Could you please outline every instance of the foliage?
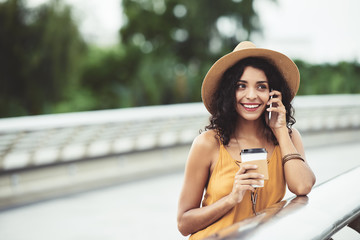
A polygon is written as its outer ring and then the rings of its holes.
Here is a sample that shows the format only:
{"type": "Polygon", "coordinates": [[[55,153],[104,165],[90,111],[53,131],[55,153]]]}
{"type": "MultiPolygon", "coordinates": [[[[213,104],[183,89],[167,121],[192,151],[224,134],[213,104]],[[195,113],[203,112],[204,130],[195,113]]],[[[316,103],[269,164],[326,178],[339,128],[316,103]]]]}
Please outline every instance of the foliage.
{"type": "MultiPolygon", "coordinates": [[[[187,1],[183,0],[122,0],[123,8],[128,22],[119,30],[121,41],[117,46],[106,48],[90,46],[82,40],[70,7],[63,4],[61,0],[50,0],[50,3],[31,10],[25,6],[24,0],[9,0],[0,4],[0,117],[103,109],[149,105],[201,101],[200,92],[202,80],[211,65],[221,56],[231,51],[239,41],[251,39],[251,33],[261,30],[253,6],[253,0],[226,0],[222,1],[208,0],[187,1]]],[[[310,64],[297,59],[297,64],[301,74],[300,94],[360,93],[360,65],[356,62],[341,62],[334,64],[310,64]]]]}
{"type": "Polygon", "coordinates": [[[212,62],[224,53],[229,51],[238,41],[247,39],[251,32],[258,29],[256,15],[252,6],[253,0],[236,1],[232,0],[219,1],[149,0],[123,0],[122,3],[127,22],[120,30],[121,41],[117,49],[101,50],[91,47],[85,65],[81,80],[82,87],[88,90],[96,98],[96,102],[92,109],[98,109],[174,103],[200,101],[200,90],[202,79],[212,62]],[[225,36],[223,28],[224,21],[240,31],[234,31],[225,36]]]}
{"type": "Polygon", "coordinates": [[[131,95],[129,93],[132,91],[130,90],[132,79],[127,70],[121,67],[126,58],[124,50],[120,47],[118,47],[107,49],[102,49],[95,46],[89,48],[89,50],[86,57],[81,78],[83,89],[87,89],[92,95],[93,99],[96,99],[91,109],[103,109],[134,106],[131,95]]]}
{"type": "Polygon", "coordinates": [[[336,64],[309,64],[303,61],[297,60],[299,61],[295,61],[298,67],[301,74],[301,82],[299,92],[298,94],[303,95],[329,94],[348,93],[360,93],[360,64],[356,62],[340,62],[336,64]]]}
{"type": "Polygon", "coordinates": [[[121,67],[127,70],[129,75],[132,79],[132,92],[134,105],[165,104],[179,102],[200,101],[200,88],[203,76],[214,61],[223,54],[230,51],[239,41],[248,39],[251,33],[259,28],[255,12],[253,8],[253,0],[234,1],[228,0],[224,1],[204,0],[191,1],[179,0],[123,0],[122,2],[127,21],[120,31],[121,43],[126,50],[127,61],[124,61],[121,67]],[[231,27],[230,31],[225,31],[225,21],[231,27]]]}
{"type": "Polygon", "coordinates": [[[41,114],[49,111],[54,104],[65,99],[67,93],[78,86],[79,63],[81,62],[81,55],[85,50],[85,45],[72,18],[71,8],[55,0],[32,11],[25,7],[23,0],[9,0],[0,4],[0,22],[1,26],[0,31],[0,81],[1,85],[0,90],[0,116],[6,116],[32,114],[41,114]]]}

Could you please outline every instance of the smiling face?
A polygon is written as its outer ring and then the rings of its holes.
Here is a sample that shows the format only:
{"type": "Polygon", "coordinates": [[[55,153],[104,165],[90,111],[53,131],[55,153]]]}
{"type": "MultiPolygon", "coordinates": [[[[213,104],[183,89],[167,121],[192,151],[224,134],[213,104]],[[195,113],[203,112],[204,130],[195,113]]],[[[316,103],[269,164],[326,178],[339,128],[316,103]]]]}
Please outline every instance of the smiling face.
{"type": "Polygon", "coordinates": [[[246,120],[253,121],[259,119],[263,112],[265,111],[267,103],[269,99],[269,85],[268,80],[265,74],[262,70],[249,66],[247,66],[244,71],[237,83],[237,87],[235,95],[236,97],[236,104],[235,108],[240,117],[246,120]]]}

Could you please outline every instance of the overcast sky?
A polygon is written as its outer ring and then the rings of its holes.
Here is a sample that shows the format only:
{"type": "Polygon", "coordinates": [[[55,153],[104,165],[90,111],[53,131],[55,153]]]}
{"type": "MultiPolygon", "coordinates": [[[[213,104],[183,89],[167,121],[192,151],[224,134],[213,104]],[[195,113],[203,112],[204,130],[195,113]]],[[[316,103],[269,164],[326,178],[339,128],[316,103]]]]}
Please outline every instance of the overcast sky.
{"type": "MultiPolygon", "coordinates": [[[[356,60],[360,63],[360,28],[358,25],[360,22],[360,0],[277,0],[277,4],[268,0],[255,0],[255,7],[258,13],[263,30],[263,36],[253,36],[252,39],[257,46],[269,48],[283,52],[291,57],[306,60],[315,63],[325,62],[350,61],[356,60]]],[[[80,22],[80,28],[86,39],[105,46],[117,43],[118,30],[123,20],[120,0],[64,0],[74,6],[77,18],[80,22]]],[[[33,6],[35,6],[48,0],[26,0],[33,6]]]]}
{"type": "Polygon", "coordinates": [[[314,62],[336,62],[340,60],[352,61],[356,59],[360,63],[360,27],[358,26],[360,22],[360,0],[278,0],[278,5],[265,0],[257,0],[256,4],[264,32],[264,38],[255,41],[265,47],[273,48],[288,52],[290,56],[314,62]]]}

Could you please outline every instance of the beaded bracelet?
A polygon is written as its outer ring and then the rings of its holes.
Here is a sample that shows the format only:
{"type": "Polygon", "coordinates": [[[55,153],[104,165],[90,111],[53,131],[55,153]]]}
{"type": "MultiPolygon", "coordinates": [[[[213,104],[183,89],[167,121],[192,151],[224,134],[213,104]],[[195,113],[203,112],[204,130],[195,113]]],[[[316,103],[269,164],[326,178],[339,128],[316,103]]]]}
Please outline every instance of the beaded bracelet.
{"type": "Polygon", "coordinates": [[[282,163],[284,166],[286,162],[290,160],[300,160],[304,162],[305,162],[305,161],[302,156],[298,153],[291,153],[293,154],[288,154],[283,157],[282,159],[282,163]]]}

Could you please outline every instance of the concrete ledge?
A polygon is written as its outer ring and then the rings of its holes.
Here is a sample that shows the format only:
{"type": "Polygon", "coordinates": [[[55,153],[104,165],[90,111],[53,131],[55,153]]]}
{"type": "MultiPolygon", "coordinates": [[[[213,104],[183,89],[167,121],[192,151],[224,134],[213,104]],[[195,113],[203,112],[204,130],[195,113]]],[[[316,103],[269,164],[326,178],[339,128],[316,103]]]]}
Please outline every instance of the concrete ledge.
{"type": "MultiPolygon", "coordinates": [[[[117,155],[109,157],[71,162],[64,162],[60,164],[30,169],[9,172],[0,175],[0,210],[3,210],[39,201],[63,196],[124,183],[141,179],[169,173],[176,171],[183,171],[190,147],[189,143],[172,147],[153,149],[117,155]]],[[[360,128],[350,129],[343,130],[325,131],[307,131],[302,133],[303,140],[305,149],[347,143],[360,142],[360,128]]]]}
{"type": "Polygon", "coordinates": [[[67,195],[124,183],[154,176],[183,170],[185,162],[190,146],[188,145],[183,145],[170,148],[157,149],[109,157],[95,160],[81,161],[59,165],[5,174],[0,176],[0,211],[3,210],[32,203],[43,200],[50,199],[67,195]]]}
{"type": "Polygon", "coordinates": [[[314,188],[308,196],[299,196],[290,200],[277,203],[251,217],[234,224],[205,239],[212,240],[223,240],[228,239],[239,240],[244,239],[248,240],[267,239],[330,239],[338,231],[350,223],[350,226],[359,232],[360,212],[360,188],[355,188],[347,183],[356,182],[360,181],[360,166],[330,180],[314,188]],[[351,191],[351,196],[344,198],[351,191]],[[334,189],[336,189],[336,193],[334,195],[334,189]]]}
{"type": "Polygon", "coordinates": [[[348,143],[359,142],[360,140],[360,128],[347,128],[345,129],[337,129],[325,131],[324,130],[318,131],[302,131],[300,132],[302,136],[303,142],[305,148],[319,147],[331,145],[344,144],[348,143]]]}

